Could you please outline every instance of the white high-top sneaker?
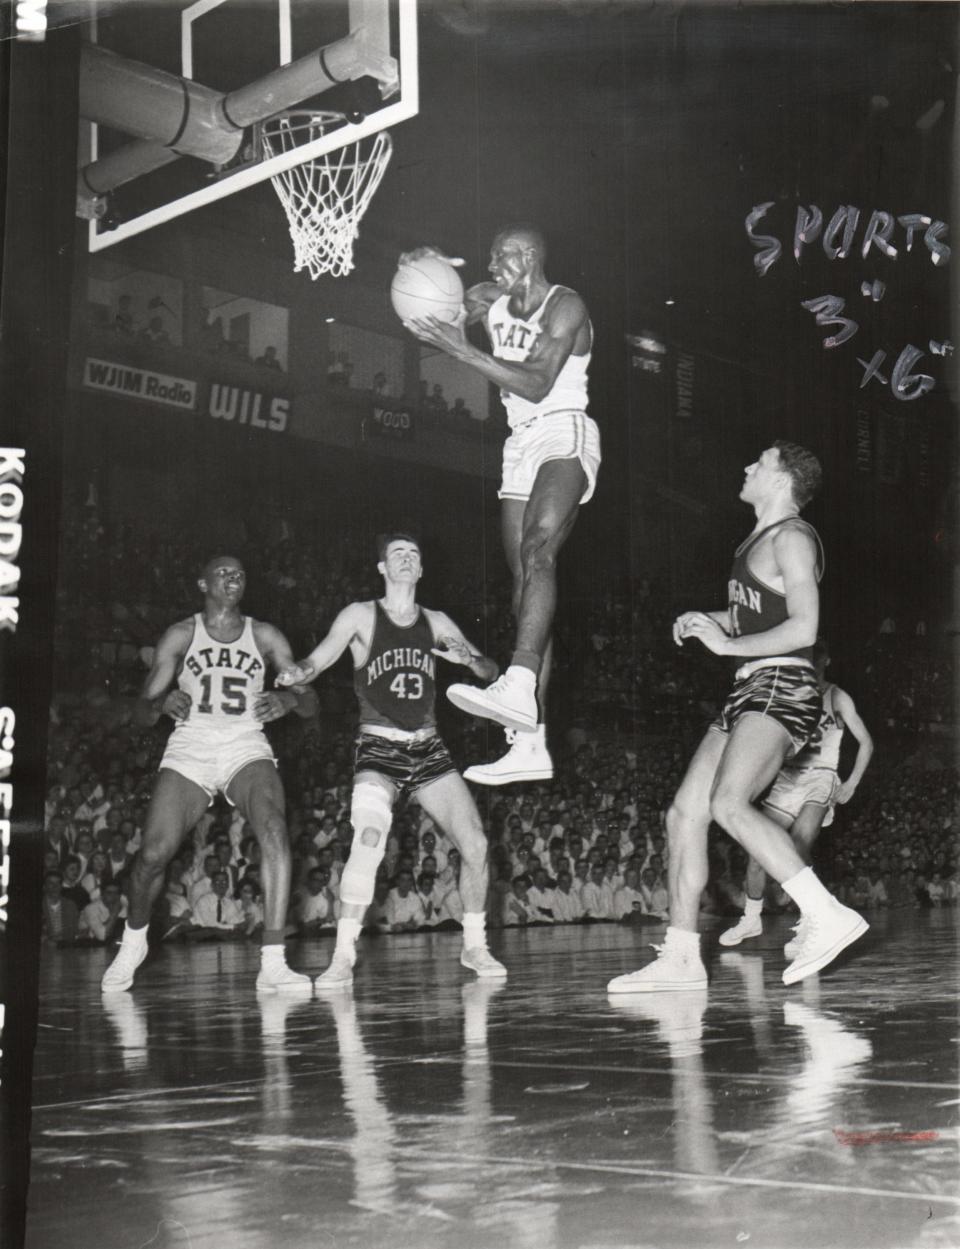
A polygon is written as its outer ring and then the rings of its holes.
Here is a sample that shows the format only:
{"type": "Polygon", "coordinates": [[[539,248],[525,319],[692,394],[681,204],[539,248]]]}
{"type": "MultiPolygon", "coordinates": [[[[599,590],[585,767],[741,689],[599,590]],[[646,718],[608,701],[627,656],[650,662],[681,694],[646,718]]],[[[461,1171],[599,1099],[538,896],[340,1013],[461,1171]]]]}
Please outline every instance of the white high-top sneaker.
{"type": "Polygon", "coordinates": [[[762,935],[762,900],[757,900],[747,897],[744,912],[737,924],[721,933],[719,937],[719,944],[729,947],[739,944],[744,940],[762,935]]]}
{"type": "Polygon", "coordinates": [[[652,946],[658,953],[656,959],[637,971],[619,976],[609,982],[606,988],[609,994],[644,992],[670,992],[707,989],[707,974],[701,958],[698,938],[668,926],[663,944],[652,946]]]}
{"type": "Polygon", "coordinates": [[[536,678],[532,671],[524,667],[511,665],[495,682],[485,688],[464,683],[452,684],[447,691],[447,697],[458,708],[470,714],[494,720],[510,728],[532,731],[537,725],[536,678]]]}
{"type": "Polygon", "coordinates": [[[831,899],[830,904],[821,909],[804,914],[797,941],[800,948],[796,950],[793,960],[782,974],[783,984],[788,985],[813,974],[835,959],[842,950],[865,933],[869,927],[867,921],[855,911],[845,906],[835,899],[831,899]]]}
{"type": "Polygon", "coordinates": [[[552,759],[547,748],[545,725],[539,724],[533,732],[522,732],[512,729],[506,729],[505,734],[509,747],[508,752],[499,759],[487,764],[470,766],[464,773],[464,779],[470,782],[493,786],[522,782],[550,780],[554,774],[552,759]]]}

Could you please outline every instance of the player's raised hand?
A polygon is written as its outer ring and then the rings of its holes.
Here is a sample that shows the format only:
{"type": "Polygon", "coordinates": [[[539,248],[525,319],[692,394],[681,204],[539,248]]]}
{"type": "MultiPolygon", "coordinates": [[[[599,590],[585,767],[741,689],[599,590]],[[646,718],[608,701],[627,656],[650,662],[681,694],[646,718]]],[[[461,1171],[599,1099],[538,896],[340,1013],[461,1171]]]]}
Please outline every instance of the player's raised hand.
{"type": "Polygon", "coordinates": [[[161,712],[178,721],[186,721],[192,706],[192,700],[189,694],[178,688],[174,688],[166,695],[161,706],[161,712]]]}
{"type": "Polygon", "coordinates": [[[268,723],[283,717],[292,709],[288,696],[291,692],[287,690],[281,691],[267,691],[259,695],[253,705],[253,714],[255,719],[262,723],[268,723]]]}
{"type": "Polygon", "coordinates": [[[437,639],[437,646],[431,649],[433,654],[450,662],[469,667],[474,660],[474,656],[467,645],[462,640],[449,635],[445,635],[437,639]]]}
{"type": "Polygon", "coordinates": [[[428,257],[439,259],[453,267],[458,268],[465,265],[465,259],[457,257],[449,257],[441,250],[431,245],[423,245],[401,254],[398,261],[400,265],[409,264],[421,259],[428,257]]]}
{"type": "Polygon", "coordinates": [[[305,684],[311,681],[315,674],[312,667],[309,663],[304,662],[281,670],[275,678],[275,684],[281,687],[288,688],[292,686],[305,684]]]}

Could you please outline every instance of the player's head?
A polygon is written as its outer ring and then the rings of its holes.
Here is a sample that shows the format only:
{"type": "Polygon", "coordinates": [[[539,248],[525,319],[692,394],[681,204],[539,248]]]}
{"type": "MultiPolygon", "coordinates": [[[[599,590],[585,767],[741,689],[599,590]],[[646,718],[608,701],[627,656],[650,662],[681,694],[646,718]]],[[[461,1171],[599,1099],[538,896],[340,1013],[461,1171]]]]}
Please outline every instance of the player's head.
{"type": "Polygon", "coordinates": [[[754,463],[746,467],[744,483],[740,493],[741,500],[755,505],[779,496],[785,496],[800,511],[818,490],[822,480],[822,470],[816,457],[804,448],[789,442],[779,440],[762,452],[754,463]]]}
{"type": "Polygon", "coordinates": [[[228,601],[239,601],[245,588],[246,578],[244,567],[240,560],[233,556],[219,555],[208,560],[202,567],[197,584],[206,597],[228,601]]]}
{"type": "Polygon", "coordinates": [[[831,661],[831,657],[829,651],[826,641],[822,638],[818,638],[813,648],[812,655],[812,660],[815,668],[820,676],[823,676],[831,661]]]}
{"type": "Polygon", "coordinates": [[[419,542],[411,533],[399,531],[380,534],[377,539],[378,571],[387,581],[418,581],[422,572],[422,560],[419,542]]]}
{"type": "Polygon", "coordinates": [[[542,231],[535,225],[528,223],[514,223],[501,228],[495,236],[491,248],[489,271],[499,286],[509,289],[525,276],[542,271],[546,257],[546,242],[542,231]]]}
{"type": "Polygon", "coordinates": [[[818,492],[822,483],[822,469],[819,461],[813,453],[799,445],[785,440],[776,440],[773,445],[778,452],[780,469],[791,478],[793,496],[798,508],[802,509],[818,492]]]}

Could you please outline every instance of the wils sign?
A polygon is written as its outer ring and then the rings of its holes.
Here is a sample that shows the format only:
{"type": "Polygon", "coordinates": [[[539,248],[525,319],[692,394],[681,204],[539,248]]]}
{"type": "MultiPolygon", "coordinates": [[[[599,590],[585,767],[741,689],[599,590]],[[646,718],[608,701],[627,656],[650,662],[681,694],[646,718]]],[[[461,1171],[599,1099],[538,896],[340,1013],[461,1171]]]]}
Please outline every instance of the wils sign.
{"type": "Polygon", "coordinates": [[[282,433],[287,428],[290,412],[290,400],[285,397],[267,394],[220,382],[212,382],[208,402],[208,413],[212,418],[240,425],[282,433]]]}

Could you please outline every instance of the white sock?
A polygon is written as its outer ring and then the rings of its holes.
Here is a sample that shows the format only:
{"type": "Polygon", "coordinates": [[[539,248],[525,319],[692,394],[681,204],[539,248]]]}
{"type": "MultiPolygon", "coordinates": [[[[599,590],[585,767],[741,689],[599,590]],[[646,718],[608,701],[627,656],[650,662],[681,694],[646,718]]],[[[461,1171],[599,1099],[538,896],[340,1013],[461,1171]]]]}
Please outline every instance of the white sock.
{"type": "Polygon", "coordinates": [[[345,955],[352,959],[355,953],[355,945],[361,931],[362,923],[360,919],[352,918],[341,918],[337,925],[337,936],[334,956],[341,954],[345,955]]]}
{"type": "Polygon", "coordinates": [[[141,947],[147,945],[147,925],[137,929],[132,928],[129,924],[125,927],[121,943],[124,947],[141,947]]]}
{"type": "Polygon", "coordinates": [[[756,899],[746,896],[744,910],[744,914],[746,918],[753,918],[760,919],[762,914],[763,906],[763,899],[756,899]]]}
{"type": "Polygon", "coordinates": [[[512,664],[508,666],[505,676],[510,680],[525,685],[531,690],[535,690],[537,681],[537,676],[532,670],[522,665],[512,664]]]}
{"type": "Polygon", "coordinates": [[[471,949],[479,946],[484,948],[486,944],[485,927],[485,913],[480,911],[475,913],[465,913],[463,917],[463,940],[464,948],[471,949]]]}
{"type": "Polygon", "coordinates": [[[781,883],[781,887],[796,902],[801,914],[822,911],[836,901],[818,878],[811,867],[806,867],[788,880],[781,883]]]}
{"type": "Polygon", "coordinates": [[[700,934],[675,927],[671,925],[667,929],[667,935],[673,934],[672,942],[688,951],[699,955],[700,945],[700,934]]]}
{"type": "Polygon", "coordinates": [[[281,943],[274,943],[261,946],[261,964],[273,961],[285,962],[285,946],[281,943]]]}

